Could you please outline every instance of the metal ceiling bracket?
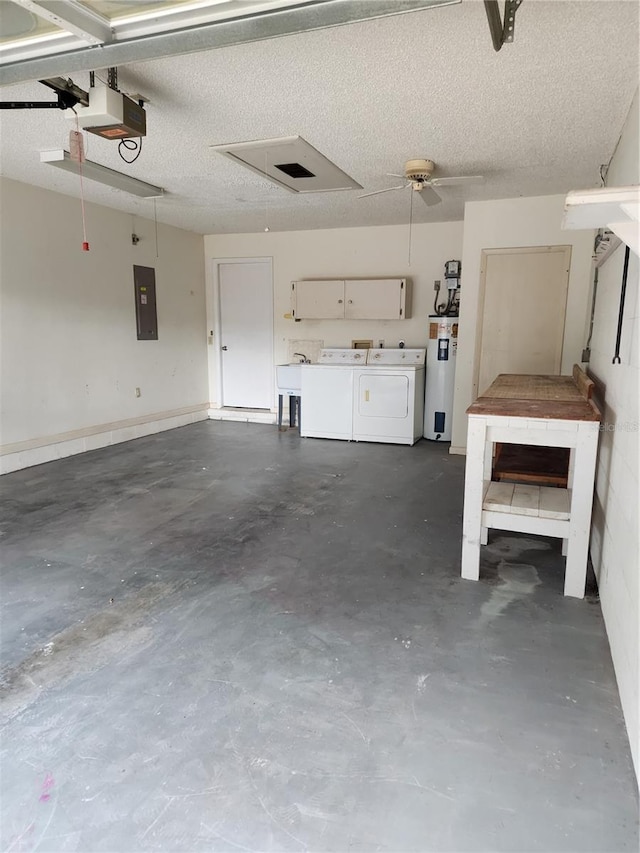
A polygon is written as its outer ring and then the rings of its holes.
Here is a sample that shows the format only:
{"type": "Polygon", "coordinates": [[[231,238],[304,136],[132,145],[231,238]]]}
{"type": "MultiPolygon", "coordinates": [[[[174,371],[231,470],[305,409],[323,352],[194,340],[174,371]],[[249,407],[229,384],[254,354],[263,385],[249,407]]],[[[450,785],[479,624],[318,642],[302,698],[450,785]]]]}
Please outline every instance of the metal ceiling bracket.
{"type": "Polygon", "coordinates": [[[39,81],[44,85],[54,90],[58,95],[58,97],[67,102],[72,106],[78,103],[85,107],[89,106],[89,93],[78,86],[70,79],[66,79],[62,77],[50,77],[52,78],[43,79],[39,81]]]}
{"type": "Polygon", "coordinates": [[[501,16],[498,0],[484,0],[485,9],[493,44],[494,49],[497,53],[505,43],[512,43],[514,39],[515,27],[515,19],[516,13],[523,0],[505,0],[504,22],[501,16]]]}

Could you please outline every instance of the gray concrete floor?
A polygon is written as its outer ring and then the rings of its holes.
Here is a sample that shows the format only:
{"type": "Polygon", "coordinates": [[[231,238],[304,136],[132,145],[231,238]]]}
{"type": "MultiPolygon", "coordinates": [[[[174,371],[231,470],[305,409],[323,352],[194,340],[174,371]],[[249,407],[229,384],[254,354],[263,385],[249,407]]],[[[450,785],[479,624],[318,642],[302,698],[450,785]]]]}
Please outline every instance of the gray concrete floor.
{"type": "Polygon", "coordinates": [[[298,433],[260,425],[206,422],[5,476],[2,480],[3,621],[2,851],[619,851],[638,849],[636,788],[602,617],[595,595],[581,601],[563,598],[559,542],[495,532],[484,553],[481,583],[459,580],[463,459],[447,455],[447,447],[422,441],[413,448],[299,439],[298,433]]]}

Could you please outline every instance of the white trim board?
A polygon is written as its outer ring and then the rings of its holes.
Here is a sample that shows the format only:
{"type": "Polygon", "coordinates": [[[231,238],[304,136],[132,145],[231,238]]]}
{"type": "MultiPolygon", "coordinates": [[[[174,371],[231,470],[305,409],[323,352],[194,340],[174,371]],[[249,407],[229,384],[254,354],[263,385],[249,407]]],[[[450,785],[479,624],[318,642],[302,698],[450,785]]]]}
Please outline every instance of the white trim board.
{"type": "Polygon", "coordinates": [[[220,408],[211,407],[208,411],[208,418],[212,420],[220,420],[242,422],[257,423],[276,424],[277,420],[276,413],[270,410],[252,410],[248,409],[220,408]]]}
{"type": "Polygon", "coordinates": [[[208,418],[208,403],[202,403],[197,405],[153,414],[146,417],[133,418],[64,433],[6,445],[0,447],[0,474],[6,474],[19,470],[74,455],[194,423],[208,418]]]}

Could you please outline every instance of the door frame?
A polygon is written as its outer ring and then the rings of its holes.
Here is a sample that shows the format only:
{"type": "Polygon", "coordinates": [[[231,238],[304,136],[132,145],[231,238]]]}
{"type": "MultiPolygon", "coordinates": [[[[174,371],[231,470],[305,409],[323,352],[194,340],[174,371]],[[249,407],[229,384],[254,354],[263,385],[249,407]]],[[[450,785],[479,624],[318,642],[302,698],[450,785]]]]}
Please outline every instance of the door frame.
{"type": "Polygon", "coordinates": [[[486,286],[487,260],[490,255],[509,254],[523,254],[561,252],[565,255],[567,270],[563,329],[562,334],[562,341],[560,351],[560,363],[559,370],[562,371],[566,330],[566,312],[568,301],[571,259],[572,249],[571,245],[562,244],[554,245],[495,248],[481,250],[480,280],[478,302],[478,310],[476,320],[472,396],[475,401],[479,393],[479,383],[480,365],[482,348],[483,326],[486,286]]]}
{"type": "MultiPolygon", "coordinates": [[[[211,277],[208,290],[210,297],[207,301],[207,329],[209,356],[209,389],[210,405],[216,402],[217,408],[224,408],[221,342],[221,335],[220,274],[219,266],[223,264],[239,264],[262,263],[268,264],[271,281],[271,307],[269,331],[270,335],[270,350],[269,355],[273,374],[274,368],[274,294],[273,257],[244,257],[222,258],[212,257],[211,262],[211,277]],[[215,402],[214,395],[218,398],[215,402]]],[[[270,411],[275,411],[275,379],[270,390],[270,411]]]]}

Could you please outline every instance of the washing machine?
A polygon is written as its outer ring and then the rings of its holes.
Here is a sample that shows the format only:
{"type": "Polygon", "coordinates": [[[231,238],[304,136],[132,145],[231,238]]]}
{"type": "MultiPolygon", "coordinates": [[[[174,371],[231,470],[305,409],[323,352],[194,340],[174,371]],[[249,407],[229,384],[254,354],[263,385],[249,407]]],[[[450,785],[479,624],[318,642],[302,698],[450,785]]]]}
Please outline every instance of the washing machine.
{"type": "Polygon", "coordinates": [[[406,349],[368,349],[367,364],[353,369],[353,421],[352,428],[354,440],[393,443],[413,445],[423,434],[423,424],[425,371],[425,349],[406,349]]]}
{"type": "Polygon", "coordinates": [[[324,348],[321,352],[317,363],[301,365],[301,397],[304,402],[301,408],[300,433],[301,437],[311,437],[352,440],[353,436],[353,382],[354,370],[366,363],[368,349],[324,348]]]}

